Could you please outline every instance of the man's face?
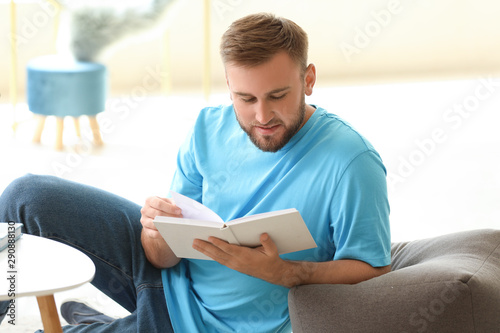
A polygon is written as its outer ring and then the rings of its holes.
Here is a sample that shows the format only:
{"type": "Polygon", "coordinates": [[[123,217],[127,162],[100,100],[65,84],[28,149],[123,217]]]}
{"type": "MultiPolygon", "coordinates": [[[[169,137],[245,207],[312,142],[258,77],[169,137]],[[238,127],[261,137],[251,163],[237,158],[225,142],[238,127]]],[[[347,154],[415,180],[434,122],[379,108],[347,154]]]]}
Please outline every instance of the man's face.
{"type": "Polygon", "coordinates": [[[261,65],[249,68],[231,64],[226,65],[226,77],[237,119],[242,129],[246,132],[253,143],[260,149],[264,151],[275,152],[281,149],[307,121],[314,111],[313,107],[305,105],[305,95],[311,95],[315,79],[315,69],[313,65],[309,65],[304,76],[302,76],[299,66],[295,63],[291,59],[285,52],[277,54],[269,61],[261,65]]]}

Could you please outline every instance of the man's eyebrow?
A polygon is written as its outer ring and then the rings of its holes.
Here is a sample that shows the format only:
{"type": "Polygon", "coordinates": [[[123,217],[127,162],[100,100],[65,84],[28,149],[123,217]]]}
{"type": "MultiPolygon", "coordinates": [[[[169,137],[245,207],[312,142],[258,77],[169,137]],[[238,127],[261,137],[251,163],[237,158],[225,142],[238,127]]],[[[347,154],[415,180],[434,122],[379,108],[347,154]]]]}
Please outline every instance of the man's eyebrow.
{"type": "MultiPolygon", "coordinates": [[[[291,88],[290,86],[286,86],[281,88],[275,89],[265,94],[268,96],[274,94],[280,93],[287,90],[291,88]]],[[[246,97],[253,97],[253,95],[249,93],[241,92],[236,91],[236,92],[233,93],[236,95],[246,97]]]]}
{"type": "Polygon", "coordinates": [[[286,87],[276,89],[271,91],[272,92],[267,93],[267,95],[270,95],[280,93],[290,89],[291,88],[290,86],[286,86],[286,87]]]}
{"type": "Polygon", "coordinates": [[[245,97],[248,97],[253,96],[251,94],[242,92],[233,92],[234,94],[245,97]]]}

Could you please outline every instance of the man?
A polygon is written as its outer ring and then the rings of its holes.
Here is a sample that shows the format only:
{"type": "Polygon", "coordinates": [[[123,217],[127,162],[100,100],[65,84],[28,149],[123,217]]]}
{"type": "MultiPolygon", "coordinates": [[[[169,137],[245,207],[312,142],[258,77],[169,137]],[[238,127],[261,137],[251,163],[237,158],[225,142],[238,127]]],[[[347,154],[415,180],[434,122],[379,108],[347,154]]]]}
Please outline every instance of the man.
{"type": "MultiPolygon", "coordinates": [[[[213,237],[207,241],[195,240],[191,246],[215,260],[190,260],[177,258],[151,222],[158,215],[182,217],[182,212],[170,198],[149,197],[140,211],[140,226],[137,207],[108,193],[57,179],[34,177],[15,181],[5,192],[0,200],[1,218],[25,223],[29,232],[59,239],[87,250],[98,268],[93,284],[131,311],[132,315],[107,324],[97,323],[70,327],[68,331],[98,330],[108,328],[147,331],[206,332],[291,332],[287,303],[288,288],[301,284],[324,283],[357,283],[390,271],[389,209],[386,190],[385,169],[378,154],[365,139],[341,119],[316,106],[305,104],[305,95],[312,95],[317,69],[311,64],[307,65],[307,34],[292,21],[266,14],[257,14],[245,17],[233,23],[222,38],[221,53],[233,106],[202,109],[191,133],[180,149],[172,189],[203,203],[225,220],[258,213],[288,208],[299,210],[317,244],[317,248],[278,256],[274,242],[265,234],[261,235],[262,247],[250,248],[229,244],[213,237]],[[37,197],[36,188],[43,188],[43,196],[37,197]],[[114,240],[103,244],[102,238],[114,240]]],[[[77,324],[86,320],[70,314],[77,324]]],[[[91,312],[87,322],[96,320],[91,312]]]]}

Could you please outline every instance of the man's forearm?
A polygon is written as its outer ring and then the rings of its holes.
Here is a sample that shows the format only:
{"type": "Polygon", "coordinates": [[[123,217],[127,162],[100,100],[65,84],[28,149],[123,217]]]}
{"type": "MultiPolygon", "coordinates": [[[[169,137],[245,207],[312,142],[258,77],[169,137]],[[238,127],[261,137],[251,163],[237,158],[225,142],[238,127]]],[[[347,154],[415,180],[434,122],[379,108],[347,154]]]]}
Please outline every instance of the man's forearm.
{"type": "Polygon", "coordinates": [[[280,279],[274,283],[288,287],[292,287],[297,285],[316,284],[354,284],[382,275],[390,271],[390,266],[376,268],[364,262],[356,260],[335,260],[337,261],[321,262],[293,261],[284,261],[281,270],[280,279]]]}
{"type": "Polygon", "coordinates": [[[354,284],[390,272],[390,265],[383,267],[375,268],[364,262],[356,260],[338,260],[325,262],[291,261],[284,260],[280,258],[275,244],[265,232],[260,238],[261,247],[253,248],[232,244],[214,237],[209,237],[208,241],[196,239],[193,243],[193,248],[210,257],[221,264],[247,275],[253,276],[274,284],[290,287],[306,284],[354,284]]]}
{"type": "Polygon", "coordinates": [[[168,245],[163,238],[152,238],[147,236],[143,229],[141,233],[141,242],[147,258],[152,265],[158,268],[166,268],[171,267],[176,265],[180,260],[172,251],[168,245]]]}

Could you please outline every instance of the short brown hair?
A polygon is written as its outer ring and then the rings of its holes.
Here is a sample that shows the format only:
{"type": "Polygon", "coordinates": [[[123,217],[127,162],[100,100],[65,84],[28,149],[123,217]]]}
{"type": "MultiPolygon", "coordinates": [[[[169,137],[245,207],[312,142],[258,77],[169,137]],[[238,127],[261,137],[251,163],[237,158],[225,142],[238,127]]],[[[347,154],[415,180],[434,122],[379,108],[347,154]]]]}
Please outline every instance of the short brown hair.
{"type": "Polygon", "coordinates": [[[244,66],[251,67],[257,66],[268,61],[275,55],[281,51],[285,51],[295,63],[296,62],[300,67],[303,74],[307,67],[308,38],[306,33],[302,28],[292,21],[284,18],[276,17],[275,15],[266,13],[259,13],[246,16],[237,20],[231,24],[227,31],[223,34],[220,49],[220,53],[224,64],[233,63],[244,66]]]}

